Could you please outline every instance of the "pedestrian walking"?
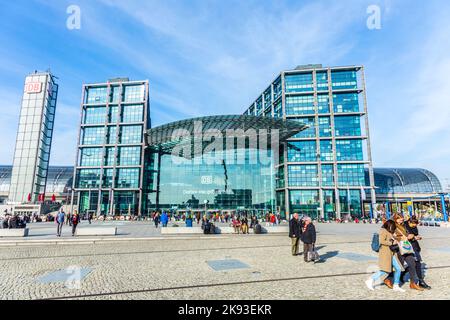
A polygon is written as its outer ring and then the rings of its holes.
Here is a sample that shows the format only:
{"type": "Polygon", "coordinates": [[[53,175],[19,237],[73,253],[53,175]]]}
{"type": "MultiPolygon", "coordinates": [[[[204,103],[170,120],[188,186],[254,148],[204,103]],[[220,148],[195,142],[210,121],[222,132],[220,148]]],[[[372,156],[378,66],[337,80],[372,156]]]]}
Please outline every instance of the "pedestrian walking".
{"type": "Polygon", "coordinates": [[[93,214],[94,213],[90,212],[88,214],[88,221],[90,225],[91,223],[91,221],[93,217],[93,214]]]}
{"type": "Polygon", "coordinates": [[[55,221],[57,225],[57,237],[61,237],[62,229],[64,222],[65,218],[65,214],[63,209],[61,208],[59,212],[57,214],[55,221]]]}
{"type": "Polygon", "coordinates": [[[248,233],[249,228],[248,223],[248,219],[246,215],[244,215],[244,216],[241,220],[241,229],[243,234],[248,234],[249,232],[248,233]]]}
{"type": "Polygon", "coordinates": [[[422,265],[421,248],[419,242],[423,238],[419,235],[418,226],[419,222],[416,216],[414,214],[405,224],[406,230],[408,234],[415,235],[410,241],[412,245],[415,254],[416,266],[416,272],[419,279],[419,286],[425,289],[431,289],[431,287],[425,282],[424,278],[424,274],[422,269],[422,265]]]}
{"type": "Polygon", "coordinates": [[[379,233],[379,260],[378,264],[380,270],[372,275],[365,283],[370,290],[374,290],[374,286],[380,284],[383,277],[384,279],[384,284],[395,291],[402,292],[406,291],[399,286],[401,272],[403,268],[397,256],[393,250],[393,247],[397,242],[394,237],[394,233],[396,229],[395,222],[391,220],[387,220],[383,225],[379,233]],[[394,281],[393,283],[387,278],[394,269],[394,281]]]}
{"type": "Polygon", "coordinates": [[[161,221],[162,227],[167,227],[168,223],[168,216],[166,212],[163,212],[161,216],[161,221]]]}
{"type": "Polygon", "coordinates": [[[80,221],[80,217],[76,209],[71,217],[72,235],[73,236],[75,236],[76,229],[80,221]]]}
{"type": "Polygon", "coordinates": [[[292,218],[289,222],[289,236],[291,239],[291,252],[293,256],[299,255],[298,254],[298,247],[301,234],[300,224],[297,213],[294,213],[293,217],[292,218]]]}
{"type": "Polygon", "coordinates": [[[158,229],[158,225],[160,221],[159,213],[157,212],[156,211],[153,218],[156,229],[157,227],[158,229]]]}
{"type": "Polygon", "coordinates": [[[310,217],[306,217],[303,219],[304,223],[301,232],[301,239],[303,243],[303,247],[304,261],[306,262],[310,262],[310,259],[308,258],[308,254],[313,252],[315,248],[316,238],[316,232],[315,227],[312,223],[312,221],[310,217]]]}
{"type": "Polygon", "coordinates": [[[397,241],[398,245],[396,249],[396,253],[402,265],[406,262],[407,266],[407,271],[410,276],[410,288],[414,290],[422,291],[425,289],[418,285],[419,278],[416,272],[416,261],[414,251],[410,242],[410,240],[414,239],[414,235],[407,232],[405,225],[403,215],[396,213],[393,218],[396,226],[396,229],[394,233],[394,237],[397,241]],[[407,249],[409,246],[409,250],[407,249]]]}

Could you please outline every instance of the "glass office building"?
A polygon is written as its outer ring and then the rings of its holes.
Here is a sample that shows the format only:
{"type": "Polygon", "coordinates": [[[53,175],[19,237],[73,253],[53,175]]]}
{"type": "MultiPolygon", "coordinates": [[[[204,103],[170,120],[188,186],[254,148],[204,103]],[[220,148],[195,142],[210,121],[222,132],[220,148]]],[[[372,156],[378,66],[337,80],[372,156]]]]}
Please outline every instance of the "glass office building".
{"type": "Polygon", "coordinates": [[[308,65],[281,72],[249,107],[244,114],[285,119],[308,125],[309,128],[288,139],[283,148],[284,155],[277,168],[276,196],[278,209],[282,212],[291,213],[298,212],[326,219],[340,218],[346,215],[359,216],[369,216],[372,205],[376,202],[370,145],[364,75],[363,66],[355,66],[326,68],[321,65],[308,65]],[[365,180],[365,170],[369,171],[369,180],[365,180]]]}
{"type": "Polygon", "coordinates": [[[25,82],[18,129],[15,148],[12,173],[8,199],[10,203],[17,204],[28,202],[36,202],[40,200],[39,196],[45,193],[50,155],[58,90],[58,86],[53,75],[49,72],[35,72],[26,77],[25,82]]]}
{"type": "Polygon", "coordinates": [[[149,108],[149,86],[148,81],[131,81],[127,78],[116,78],[104,83],[89,84],[83,85],[82,93],[81,116],[76,163],[74,170],[74,178],[72,199],[76,198],[78,208],[80,213],[92,212],[99,215],[140,215],[143,208],[145,152],[145,130],[150,127],[149,108]]]}

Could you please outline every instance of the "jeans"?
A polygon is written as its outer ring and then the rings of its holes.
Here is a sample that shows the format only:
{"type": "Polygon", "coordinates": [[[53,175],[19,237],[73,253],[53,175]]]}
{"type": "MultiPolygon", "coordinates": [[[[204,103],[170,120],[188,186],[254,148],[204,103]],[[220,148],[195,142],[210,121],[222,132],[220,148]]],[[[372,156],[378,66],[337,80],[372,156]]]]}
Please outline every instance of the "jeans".
{"type": "MultiPolygon", "coordinates": [[[[401,273],[402,268],[399,262],[394,255],[392,258],[392,263],[394,270],[394,284],[398,285],[400,283],[400,279],[401,273]]],[[[379,280],[381,277],[390,275],[386,272],[381,270],[372,275],[372,279],[375,281],[379,280]]]]}
{"type": "Polygon", "coordinates": [[[62,228],[64,223],[62,222],[58,222],[57,225],[57,235],[60,236],[62,232],[62,228]]]}

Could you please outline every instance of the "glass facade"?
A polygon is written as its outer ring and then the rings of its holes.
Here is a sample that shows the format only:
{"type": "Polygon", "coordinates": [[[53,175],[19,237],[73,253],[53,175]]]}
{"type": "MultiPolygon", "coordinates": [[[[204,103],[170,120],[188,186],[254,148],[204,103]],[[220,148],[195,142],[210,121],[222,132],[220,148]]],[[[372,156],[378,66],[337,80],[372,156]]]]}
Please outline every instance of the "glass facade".
{"type": "Polygon", "coordinates": [[[144,81],[130,81],[126,79],[118,79],[102,84],[84,85],[84,102],[81,106],[82,110],[81,129],[78,148],[78,159],[75,171],[74,188],[79,196],[79,212],[84,213],[90,211],[105,215],[125,214],[141,214],[145,211],[143,197],[144,186],[142,176],[144,169],[144,130],[149,127],[148,106],[148,83],[144,81]]]}
{"type": "MultiPolygon", "coordinates": [[[[365,125],[367,118],[364,102],[365,90],[361,67],[347,67],[325,68],[320,65],[308,65],[284,72],[276,79],[284,80],[281,108],[277,103],[277,117],[284,117],[308,125],[309,128],[295,135],[286,142],[285,153],[281,160],[283,171],[287,171],[287,181],[277,183],[277,201],[283,201],[279,195],[289,193],[289,204],[283,203],[289,213],[298,212],[315,214],[320,213],[324,219],[332,219],[341,217],[341,213],[348,212],[346,197],[337,196],[342,188],[350,188],[350,207],[354,215],[367,215],[360,199],[358,204],[356,199],[362,186],[367,192],[367,201],[376,201],[374,179],[365,179],[364,173],[371,165],[368,144],[368,130],[365,125]],[[280,108],[286,114],[279,115],[280,108]]],[[[253,105],[257,107],[260,96],[253,105]]],[[[262,95],[268,95],[267,89],[262,95]]],[[[278,207],[283,204],[277,202],[278,207]]]]}
{"type": "Polygon", "coordinates": [[[38,73],[36,72],[26,77],[25,82],[16,141],[11,182],[11,186],[8,197],[10,201],[14,203],[35,202],[39,201],[39,195],[45,193],[55,117],[58,90],[58,86],[55,81],[54,76],[49,73],[38,73]]]}
{"type": "MultiPolygon", "coordinates": [[[[260,162],[254,163],[249,160],[258,155],[258,149],[235,149],[215,153],[216,156],[224,160],[219,163],[212,163],[208,164],[205,160],[208,154],[204,154],[204,159],[201,155],[189,160],[176,158],[172,155],[162,155],[160,161],[160,182],[159,186],[160,194],[158,208],[165,209],[204,209],[206,204],[207,209],[216,210],[246,210],[256,213],[262,213],[262,210],[268,210],[275,211],[275,170],[273,166],[273,160],[265,164],[260,162]],[[245,153],[245,163],[236,163],[233,159],[239,156],[239,153],[245,153]]],[[[151,193],[149,203],[150,207],[156,208],[156,193],[151,193]]],[[[155,168],[159,163],[155,158],[155,168]]],[[[152,180],[157,181],[156,176],[152,180]]]]}

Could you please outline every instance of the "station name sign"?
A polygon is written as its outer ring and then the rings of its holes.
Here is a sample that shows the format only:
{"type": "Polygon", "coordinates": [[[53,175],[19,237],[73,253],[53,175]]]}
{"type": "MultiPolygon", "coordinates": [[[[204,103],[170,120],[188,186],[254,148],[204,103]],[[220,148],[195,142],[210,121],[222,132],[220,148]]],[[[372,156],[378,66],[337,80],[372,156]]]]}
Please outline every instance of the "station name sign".
{"type": "Polygon", "coordinates": [[[40,93],[42,90],[42,83],[40,82],[30,82],[25,84],[25,93],[31,94],[32,93],[40,93]]]}

